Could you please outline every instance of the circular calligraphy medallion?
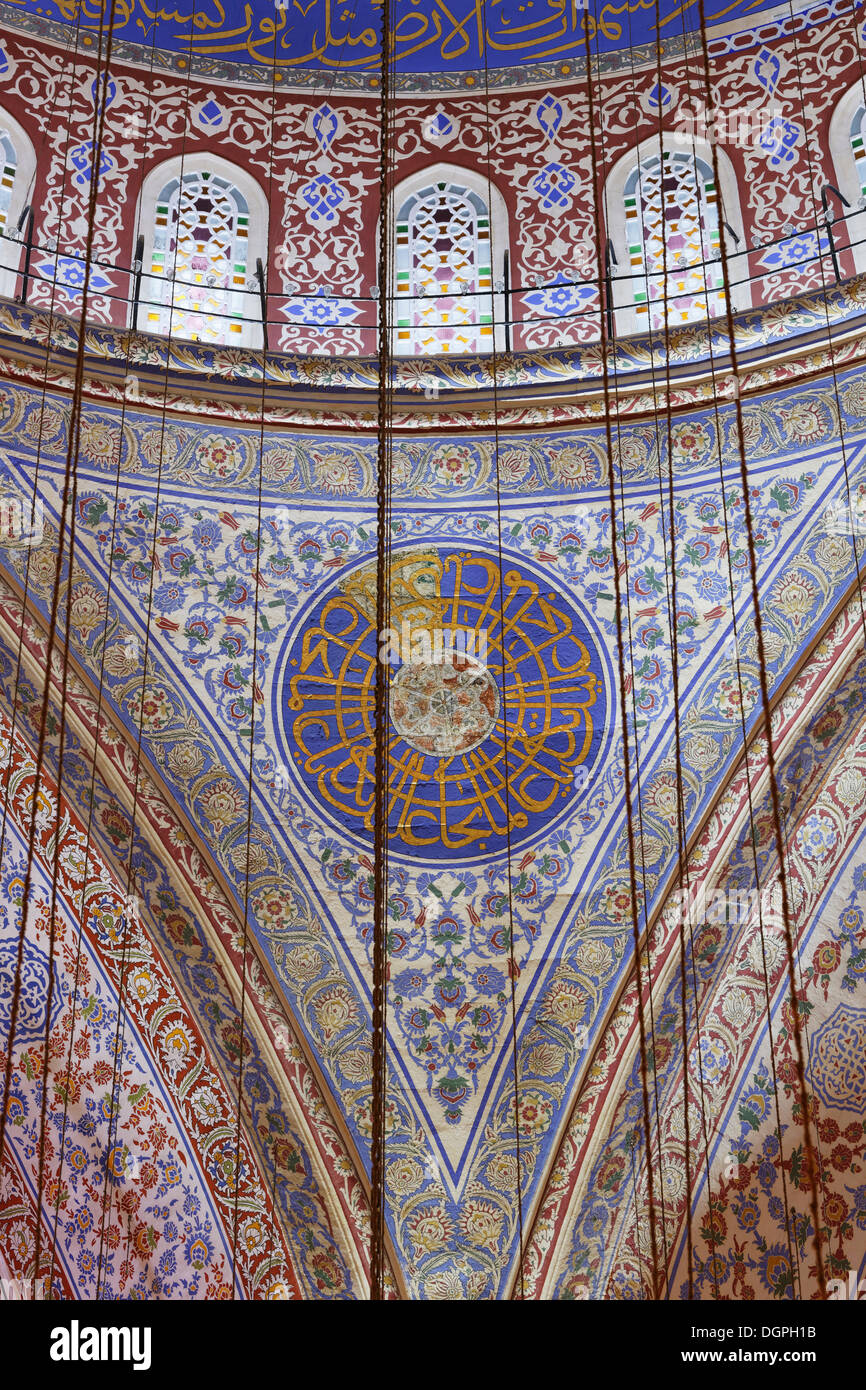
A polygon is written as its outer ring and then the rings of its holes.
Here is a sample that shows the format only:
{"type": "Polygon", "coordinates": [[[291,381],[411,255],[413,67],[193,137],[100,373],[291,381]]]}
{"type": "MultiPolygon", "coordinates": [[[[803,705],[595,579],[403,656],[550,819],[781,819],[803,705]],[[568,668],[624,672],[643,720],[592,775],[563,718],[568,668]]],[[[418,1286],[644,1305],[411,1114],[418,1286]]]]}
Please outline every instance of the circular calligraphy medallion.
{"type": "Polygon", "coordinates": [[[368,559],[343,570],[309,602],[279,654],[274,685],[274,720],[282,763],[306,802],[318,806],[332,826],[369,846],[375,822],[375,686],[380,673],[389,683],[387,819],[390,853],[450,860],[489,859],[503,849],[548,832],[580,801],[590,795],[609,748],[610,668],[602,641],[571,595],[559,592],[522,557],[436,545],[395,549],[391,556],[387,611],[391,625],[383,634],[376,631],[376,566],[368,559]]]}

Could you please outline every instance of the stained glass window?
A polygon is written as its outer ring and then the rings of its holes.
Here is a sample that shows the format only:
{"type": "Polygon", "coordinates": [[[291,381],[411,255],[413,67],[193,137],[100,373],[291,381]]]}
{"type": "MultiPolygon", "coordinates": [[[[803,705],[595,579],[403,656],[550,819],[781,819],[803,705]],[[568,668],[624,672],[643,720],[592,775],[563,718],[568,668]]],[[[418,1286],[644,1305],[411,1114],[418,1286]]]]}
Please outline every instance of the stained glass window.
{"type": "Polygon", "coordinates": [[[493,349],[493,317],[490,216],[487,204],[478,194],[455,182],[441,180],[413,193],[398,210],[396,221],[396,351],[401,354],[470,353],[493,349]]]}
{"type": "Polygon", "coordinates": [[[624,192],[628,248],[636,314],[646,317],[652,328],[665,326],[665,296],[667,300],[667,323],[671,326],[725,313],[719,238],[718,198],[711,168],[690,153],[665,151],[660,155],[641,160],[628,178],[624,192]]]}
{"type": "Polygon", "coordinates": [[[219,345],[242,342],[248,248],[249,215],[247,202],[237,188],[227,180],[206,170],[185,173],[167,184],[157,199],[150,271],[157,303],[148,304],[144,324],[149,331],[219,345]]]}
{"type": "Polygon", "coordinates": [[[0,129],[0,162],[2,162],[2,176],[0,176],[0,234],[6,233],[7,229],[8,218],[17,165],[15,148],[8,134],[0,129]]]}
{"type": "Polygon", "coordinates": [[[850,134],[852,151],[854,155],[858,182],[861,196],[866,196],[866,107],[860,106],[857,111],[853,120],[850,134]]]}

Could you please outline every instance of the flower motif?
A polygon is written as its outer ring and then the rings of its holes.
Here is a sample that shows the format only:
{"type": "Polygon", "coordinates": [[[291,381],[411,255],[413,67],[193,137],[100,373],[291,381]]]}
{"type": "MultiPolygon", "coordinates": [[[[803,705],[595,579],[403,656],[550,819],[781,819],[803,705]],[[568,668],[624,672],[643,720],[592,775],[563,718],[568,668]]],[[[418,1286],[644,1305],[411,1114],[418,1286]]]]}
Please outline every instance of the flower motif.
{"type": "Polygon", "coordinates": [[[662,1171],[663,1187],[666,1200],[672,1203],[675,1209],[679,1207],[686,1193],[687,1188],[685,1171],[681,1163],[668,1159],[665,1163],[662,1171]]]}
{"type": "Polygon", "coordinates": [[[581,487],[591,486],[600,480],[600,469],[597,460],[588,447],[576,444],[570,444],[551,453],[549,461],[549,468],[553,480],[565,487],[573,489],[581,487]]]}
{"type": "Polygon", "coordinates": [[[41,440],[45,443],[53,443],[62,437],[66,420],[66,416],[59,411],[47,406],[43,406],[30,412],[24,420],[22,428],[24,433],[27,437],[36,441],[41,440]]]}
{"type": "Polygon", "coordinates": [[[648,796],[648,805],[652,807],[660,817],[672,824],[676,824],[678,810],[677,781],[673,773],[663,772],[656,775],[650,786],[648,796]]]}
{"type": "Polygon", "coordinates": [[[88,582],[76,584],[72,591],[69,616],[71,625],[79,631],[85,639],[100,625],[104,618],[105,606],[104,597],[96,587],[88,582]]]}
{"type": "Polygon", "coordinates": [[[722,678],[716,689],[714,702],[719,713],[726,719],[740,719],[742,709],[745,714],[749,714],[757,700],[757,687],[743,680],[741,693],[740,683],[736,674],[730,674],[722,678]]]}
{"type": "Polygon", "coordinates": [[[425,983],[425,976],[421,971],[413,969],[403,971],[394,977],[393,984],[393,989],[396,997],[411,999],[420,997],[424,993],[425,983]]]}
{"type": "Polygon", "coordinates": [[[31,552],[28,574],[28,578],[31,585],[43,592],[54,586],[57,564],[56,551],[48,546],[43,546],[31,552]]]}
{"type": "Polygon", "coordinates": [[[783,577],[774,588],[775,601],[784,616],[798,629],[805,623],[811,612],[816,593],[815,584],[803,571],[795,569],[783,577]]]}
{"type": "Polygon", "coordinates": [[[329,452],[322,454],[313,454],[313,470],[315,485],[331,495],[343,496],[356,495],[360,490],[360,475],[357,463],[348,453],[329,452]]]}
{"type": "Polygon", "coordinates": [[[487,1180],[494,1187],[500,1191],[508,1193],[515,1192],[519,1178],[519,1170],[516,1155],[509,1153],[498,1154],[488,1162],[486,1172],[487,1180]]]}
{"type": "Polygon", "coordinates": [[[143,729],[149,733],[156,733],[168,726],[172,718],[172,709],[169,697],[164,687],[146,687],[141,702],[141,721],[143,729]]]}
{"type": "Polygon", "coordinates": [[[640,473],[647,463],[649,450],[647,440],[640,436],[627,435],[613,440],[612,456],[614,465],[625,475],[632,475],[640,473]]]}
{"type": "Polygon", "coordinates": [[[607,1154],[599,1168],[596,1180],[596,1184],[600,1191],[615,1194],[619,1189],[627,1168],[627,1161],[625,1155],[617,1152],[607,1154]]]}
{"type": "Polygon", "coordinates": [[[835,942],[824,942],[815,950],[812,960],[813,970],[817,976],[828,975],[837,969],[841,961],[841,946],[835,942]]]}
{"type": "Polygon", "coordinates": [[[425,1301],[462,1301],[465,1296],[459,1275],[456,1269],[446,1269],[430,1276],[424,1280],[423,1289],[425,1301]]]}
{"type": "Polygon", "coordinates": [[[593,977],[602,978],[606,976],[611,967],[613,958],[610,948],[604,942],[589,940],[582,943],[576,955],[576,964],[580,970],[593,977]]]}
{"type": "Polygon", "coordinates": [[[438,449],[431,458],[430,465],[434,482],[445,488],[463,487],[472,480],[476,471],[475,459],[470,448],[466,446],[446,445],[438,449]]]}
{"type": "Polygon", "coordinates": [[[715,740],[709,734],[694,734],[686,741],[683,750],[686,761],[695,769],[702,772],[706,772],[718,765],[721,755],[721,750],[715,740]]]}
{"type": "MultiPolygon", "coordinates": [[[[728,585],[725,579],[719,574],[708,572],[704,572],[698,576],[696,589],[697,597],[704,602],[716,603],[725,598],[728,592],[728,585]]],[[[711,553],[710,547],[706,544],[703,557],[707,558],[711,553]]]]}
{"type": "Polygon", "coordinates": [[[324,964],[318,951],[312,946],[308,944],[302,944],[287,952],[284,961],[285,968],[292,978],[299,981],[309,981],[317,977],[322,971],[324,964]]]}
{"type": "Polygon", "coordinates": [[[866,416],[866,380],[858,376],[857,380],[843,391],[843,401],[848,412],[853,415],[866,416]]]}
{"type": "Polygon", "coordinates": [[[206,553],[209,551],[216,550],[220,543],[222,538],[219,525],[213,520],[198,522],[192,529],[191,538],[193,545],[198,551],[206,553]]]}
{"type": "Polygon", "coordinates": [[[407,1223],[407,1234],[418,1255],[432,1254],[448,1248],[452,1238],[453,1226],[443,1206],[438,1204],[420,1208],[407,1223]]]}
{"type": "Polygon", "coordinates": [[[233,1137],[225,1140],[212,1152],[212,1156],[207,1168],[219,1193],[225,1196],[233,1196],[237,1186],[246,1176],[246,1169],[242,1161],[238,1163],[233,1137]]]}
{"type": "Polygon", "coordinates": [[[294,896],[287,888],[270,889],[258,895],[254,900],[253,905],[257,916],[267,931],[280,932],[291,928],[297,917],[297,908],[294,896]]]}
{"type": "Polygon", "coordinates": [[[242,468],[245,460],[242,446],[230,438],[214,434],[205,437],[197,447],[195,455],[195,462],[204,471],[212,476],[227,479],[236,479],[242,468]]]}
{"type": "Polygon", "coordinates": [[[387,1182],[391,1189],[400,1197],[405,1197],[418,1190],[424,1182],[424,1170],[420,1164],[413,1159],[406,1157],[390,1163],[387,1170],[387,1182]]]}
{"type": "Polygon", "coordinates": [[[756,1201],[751,1198],[746,1198],[735,1211],[738,1223],[743,1230],[751,1231],[756,1228],[760,1219],[760,1209],[756,1201]]]}
{"type": "Polygon", "coordinates": [[[330,1291],[338,1291],[343,1287],[344,1281],[343,1274],[331,1253],[318,1247],[312,1254],[310,1258],[310,1265],[317,1285],[321,1290],[326,1288],[330,1291]]]}
{"type": "MultiPolygon", "coordinates": [[[[498,473],[500,484],[507,487],[514,487],[523,482],[531,467],[532,460],[528,451],[524,449],[512,448],[506,448],[500,454],[498,460],[498,473]]],[[[535,486],[534,478],[529,485],[535,486]]]]}
{"type": "Polygon", "coordinates": [[[128,839],[131,832],[130,822],[116,805],[108,805],[101,811],[101,818],[103,826],[116,846],[123,843],[128,839]]]}
{"type": "Polygon", "coordinates": [[[525,1068],[528,1073],[548,1077],[555,1076],[561,1069],[565,1060],[564,1050],[550,1043],[541,1043],[530,1051],[525,1060],[525,1068]]]}
{"type": "Polygon", "coordinates": [[[353,1084],[360,1084],[369,1083],[371,1076],[371,1061],[369,1053],[360,1048],[354,1048],[340,1055],[339,1062],[341,1070],[348,1081],[353,1084]]]}
{"type": "Polygon", "coordinates": [[[692,424],[680,424],[673,427],[671,437],[673,457],[675,461],[699,462],[708,454],[712,443],[712,439],[706,427],[698,421],[692,424]]]}
{"type": "Polygon", "coordinates": [[[704,1033],[700,1041],[700,1048],[704,1080],[712,1083],[719,1080],[730,1065],[730,1058],[726,1050],[722,1039],[717,1036],[704,1033]]]}
{"type": "Polygon", "coordinates": [[[585,1015],[588,1000],[585,992],[580,986],[570,980],[559,980],[554,982],[548,992],[546,1003],[546,1012],[559,1024],[573,1034],[580,1025],[585,1015]]]}
{"type": "Polygon", "coordinates": [[[824,712],[820,714],[812,729],[812,737],[824,747],[837,734],[843,723],[844,713],[840,705],[832,703],[824,712]]]}
{"type": "Polygon", "coordinates": [[[796,402],[791,409],[780,408],[778,412],[786,439],[799,443],[808,443],[815,442],[826,434],[828,427],[828,422],[822,408],[814,401],[805,400],[796,402]]]}
{"type": "Polygon", "coordinates": [[[268,867],[269,861],[267,849],[261,842],[253,840],[249,844],[244,843],[233,850],[231,856],[233,864],[241,873],[246,874],[248,870],[251,876],[260,873],[268,867]]]}
{"type": "Polygon", "coordinates": [[[294,451],[281,447],[266,449],[262,456],[262,474],[266,480],[280,483],[290,491],[296,491],[302,483],[296,455],[294,451]]]}
{"type": "Polygon", "coordinates": [[[355,1022],[358,1016],[357,1004],[350,994],[347,988],[341,985],[335,985],[325,990],[318,996],[314,1007],[317,1020],[326,1042],[330,1042],[355,1022]]]}
{"type": "Polygon", "coordinates": [[[822,861],[834,848],[838,839],[838,830],[827,813],[813,811],[797,831],[796,839],[799,848],[804,857],[810,860],[822,861]]]}
{"type": "Polygon", "coordinates": [[[630,919],[632,911],[632,902],[629,882],[625,879],[605,885],[599,905],[599,911],[604,916],[615,922],[623,922],[630,919]]]}
{"type": "Polygon", "coordinates": [[[837,799],[849,809],[859,805],[866,799],[866,779],[859,769],[851,767],[843,770],[836,782],[834,791],[837,799]]]}
{"type": "Polygon", "coordinates": [[[848,538],[838,534],[831,534],[824,538],[817,547],[815,553],[815,559],[822,568],[835,575],[844,572],[854,563],[851,543],[848,538]]]}
{"type": "Polygon", "coordinates": [[[203,812],[212,825],[219,830],[225,829],[237,822],[246,805],[244,797],[240,793],[233,782],[226,779],[218,782],[209,788],[202,797],[201,802],[203,812]]]}
{"type": "Polygon", "coordinates": [[[553,1109],[552,1102],[540,1092],[528,1091],[522,1094],[518,1108],[517,1123],[520,1134],[527,1138],[537,1139],[549,1130],[552,1122],[553,1109]]]}
{"type": "Polygon", "coordinates": [[[752,1000],[747,991],[736,985],[726,993],[722,1001],[721,1010],[724,1017],[731,1027],[739,1029],[745,1028],[752,1020],[754,1012],[752,1000]]]}
{"type": "Polygon", "coordinates": [[[241,1228],[241,1238],[248,1253],[253,1253],[264,1245],[266,1234],[261,1218],[255,1216],[244,1222],[241,1228]]]}
{"type": "Polygon", "coordinates": [[[143,967],[134,973],[132,981],[132,986],[137,998],[141,1001],[145,1001],[155,988],[155,982],[149,970],[143,967]]]}
{"type": "Polygon", "coordinates": [[[184,591],[180,584],[172,582],[157,586],[153,595],[153,606],[159,613],[168,614],[174,612],[184,604],[184,591]]]}
{"type": "Polygon", "coordinates": [[[184,741],[171,748],[167,755],[167,762],[170,770],[178,781],[187,781],[198,775],[204,767],[204,754],[198,746],[189,741],[184,741]]]}
{"type": "Polygon", "coordinates": [[[485,965],[476,970],[472,978],[473,987],[478,993],[489,996],[499,994],[505,988],[505,978],[502,972],[494,967],[485,965]]]}
{"type": "Polygon", "coordinates": [[[824,1217],[829,1226],[840,1226],[848,1214],[847,1204],[838,1193],[832,1193],[824,1200],[824,1217]]]}
{"type": "Polygon", "coordinates": [[[502,1215],[492,1201],[472,1200],[465,1203],[460,1216],[460,1230],[464,1237],[473,1245],[495,1251],[498,1246],[502,1231],[503,1221],[502,1215]]]}
{"type": "Polygon", "coordinates": [[[195,1091],[192,1098],[192,1107],[203,1126],[212,1126],[222,1117],[222,1111],[217,1093],[209,1086],[203,1085],[195,1091]]]}
{"type": "Polygon", "coordinates": [[[80,450],[90,461],[98,464],[103,463],[113,467],[117,465],[120,449],[120,431],[101,421],[85,421],[81,424],[80,435],[80,450]]]}
{"type": "Polygon", "coordinates": [[[170,1074],[174,1076],[184,1067],[193,1050],[193,1042],[185,1027],[180,1024],[175,1024],[164,1033],[160,1041],[162,1056],[166,1067],[170,1074]]]}

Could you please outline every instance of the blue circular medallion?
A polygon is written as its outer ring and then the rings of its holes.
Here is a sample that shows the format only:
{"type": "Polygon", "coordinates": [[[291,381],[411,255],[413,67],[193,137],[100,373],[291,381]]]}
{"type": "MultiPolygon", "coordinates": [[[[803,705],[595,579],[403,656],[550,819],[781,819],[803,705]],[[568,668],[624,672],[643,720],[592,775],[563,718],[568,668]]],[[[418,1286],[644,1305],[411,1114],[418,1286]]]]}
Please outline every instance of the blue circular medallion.
{"type": "Polygon", "coordinates": [[[307,802],[315,802],[329,823],[363,844],[372,844],[375,815],[375,697],[377,672],[388,678],[388,853],[434,860],[486,859],[551,830],[588,792],[604,764],[610,741],[610,670],[601,640],[570,595],[558,591],[524,558],[475,546],[470,550],[438,544],[392,550],[387,627],[376,632],[376,565],[368,558],[343,570],[310,601],[280,653],[276,671],[274,716],[284,762],[307,802]]]}

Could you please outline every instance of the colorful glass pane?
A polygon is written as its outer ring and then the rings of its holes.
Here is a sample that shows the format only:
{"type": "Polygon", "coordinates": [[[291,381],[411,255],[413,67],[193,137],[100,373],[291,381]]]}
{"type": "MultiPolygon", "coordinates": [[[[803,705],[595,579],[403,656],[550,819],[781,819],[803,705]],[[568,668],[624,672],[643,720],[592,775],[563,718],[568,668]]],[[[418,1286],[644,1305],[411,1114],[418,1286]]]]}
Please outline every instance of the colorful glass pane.
{"type": "Polygon", "coordinates": [[[665,151],[662,155],[643,160],[631,174],[624,189],[625,212],[634,301],[638,315],[647,315],[654,329],[722,315],[725,311],[719,236],[718,203],[712,172],[703,162],[686,153],[665,151]]]}
{"type": "Polygon", "coordinates": [[[8,134],[0,129],[0,166],[2,170],[0,177],[0,235],[6,231],[15,177],[17,161],[14,146],[8,134]]]}
{"type": "Polygon", "coordinates": [[[146,316],[146,327],[153,332],[220,345],[242,342],[249,222],[248,205],[238,190],[226,180],[207,171],[184,173],[182,185],[177,177],[166,186],[157,200],[150,272],[158,287],[159,302],[150,306],[146,316]]]}
{"type": "Polygon", "coordinates": [[[396,230],[396,351],[404,355],[470,353],[493,348],[493,320],[490,219],[488,209],[481,197],[461,185],[439,181],[409,197],[398,212],[396,230]]]}
{"type": "Polygon", "coordinates": [[[851,125],[851,145],[855,163],[861,196],[866,196],[866,107],[861,106],[856,113],[851,125]]]}

